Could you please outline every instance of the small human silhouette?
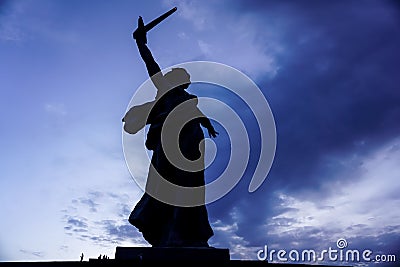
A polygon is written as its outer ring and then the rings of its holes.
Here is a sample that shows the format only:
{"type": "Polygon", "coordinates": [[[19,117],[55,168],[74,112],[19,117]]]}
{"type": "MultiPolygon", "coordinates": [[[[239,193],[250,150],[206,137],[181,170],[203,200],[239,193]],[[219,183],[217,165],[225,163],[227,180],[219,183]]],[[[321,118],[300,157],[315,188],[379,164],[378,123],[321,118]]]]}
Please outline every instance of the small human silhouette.
{"type": "Polygon", "coordinates": [[[80,257],[80,260],[82,263],[84,256],[83,252],[80,257]]]}

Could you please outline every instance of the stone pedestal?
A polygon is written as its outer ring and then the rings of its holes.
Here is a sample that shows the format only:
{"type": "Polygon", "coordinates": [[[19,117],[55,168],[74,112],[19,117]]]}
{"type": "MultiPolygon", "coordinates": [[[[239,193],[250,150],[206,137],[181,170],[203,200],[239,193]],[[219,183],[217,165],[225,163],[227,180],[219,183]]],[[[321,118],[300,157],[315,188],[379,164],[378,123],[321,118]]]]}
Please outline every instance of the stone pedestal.
{"type": "Polygon", "coordinates": [[[227,261],[227,263],[230,259],[229,249],[214,248],[192,247],[164,247],[160,248],[154,247],[116,247],[115,260],[120,260],[124,261],[128,260],[141,261],[227,261]]]}

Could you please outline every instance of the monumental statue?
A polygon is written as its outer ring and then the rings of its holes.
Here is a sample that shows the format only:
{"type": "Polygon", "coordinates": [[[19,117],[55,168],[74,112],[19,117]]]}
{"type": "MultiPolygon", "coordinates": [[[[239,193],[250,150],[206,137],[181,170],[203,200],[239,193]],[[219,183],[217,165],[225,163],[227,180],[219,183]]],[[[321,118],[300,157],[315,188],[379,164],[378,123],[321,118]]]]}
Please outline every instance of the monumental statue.
{"type": "MultiPolygon", "coordinates": [[[[146,183],[146,189],[141,198],[134,207],[129,217],[129,222],[141,232],[145,240],[154,247],[209,247],[208,241],[214,234],[209,221],[207,209],[205,203],[201,205],[175,205],[154,197],[164,189],[160,181],[165,180],[179,187],[192,187],[203,188],[202,196],[205,200],[204,154],[205,150],[203,128],[207,130],[209,137],[215,137],[219,134],[214,128],[209,118],[204,115],[198,107],[198,98],[187,91],[191,83],[190,74],[183,68],[173,68],[166,73],[162,72],[147,45],[147,34],[149,30],[174,12],[176,7],[145,26],[143,19],[139,16],[137,29],[132,33],[140,55],[144,62],[149,76],[157,91],[153,101],[132,107],[125,115],[123,119],[125,132],[133,134],[147,125],[148,129],[145,142],[146,148],[152,152],[146,183]],[[198,168],[192,169],[179,166],[179,157],[174,154],[181,154],[187,160],[199,163],[198,168]],[[175,143],[179,147],[178,152],[167,153],[166,148],[175,143]],[[169,131],[163,129],[168,128],[174,128],[169,131]]],[[[179,190],[176,190],[175,198],[180,198],[179,190]]]]}

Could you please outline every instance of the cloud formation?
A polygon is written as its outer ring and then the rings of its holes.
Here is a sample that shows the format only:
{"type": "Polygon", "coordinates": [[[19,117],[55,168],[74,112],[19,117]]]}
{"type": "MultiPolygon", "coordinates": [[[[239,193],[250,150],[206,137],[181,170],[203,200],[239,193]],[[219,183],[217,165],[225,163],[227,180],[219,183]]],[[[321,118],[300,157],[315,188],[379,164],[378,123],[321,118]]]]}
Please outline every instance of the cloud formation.
{"type": "MultiPolygon", "coordinates": [[[[258,23],[255,27],[258,46],[267,47],[269,42],[275,43],[279,49],[272,54],[279,68],[275,76],[256,79],[270,103],[276,120],[278,136],[277,152],[271,172],[261,189],[250,197],[244,193],[244,186],[240,185],[225,199],[232,202],[211,206],[211,214],[229,225],[231,213],[222,211],[236,210],[236,235],[242,238],[247,247],[260,246],[264,243],[277,244],[284,248],[294,246],[307,248],[316,243],[321,247],[335,241],[332,236],[346,235],[357,245],[365,247],[372,243],[378,244],[389,229],[399,229],[396,220],[398,212],[384,209],[398,204],[399,199],[391,192],[398,190],[400,185],[397,181],[398,171],[394,163],[398,155],[388,151],[395,151],[398,146],[399,125],[395,118],[400,117],[400,91],[396,89],[400,78],[395,74],[400,57],[396,50],[400,43],[397,12],[392,2],[370,2],[362,7],[355,1],[322,3],[317,1],[301,3],[285,1],[260,1],[251,5],[246,2],[236,2],[231,10],[237,17],[251,15],[258,23]],[[274,32],[272,40],[265,34],[268,30],[274,32]],[[257,202],[257,208],[251,207],[257,202]]],[[[399,242],[390,237],[389,246],[392,250],[399,242]]],[[[390,230],[394,236],[398,236],[397,230],[390,230]]],[[[382,247],[376,246],[376,251],[382,251],[382,247]]]]}
{"type": "Polygon", "coordinates": [[[65,233],[70,236],[91,244],[92,246],[108,248],[112,246],[129,244],[132,246],[142,246],[147,244],[135,227],[129,224],[128,219],[133,203],[130,203],[130,197],[125,194],[117,194],[109,192],[99,191],[89,191],[86,196],[80,197],[71,201],[71,205],[67,209],[62,211],[63,215],[62,219],[64,226],[65,233]],[[103,217],[106,213],[109,218],[103,217]]]}
{"type": "MultiPolygon", "coordinates": [[[[251,195],[247,191],[251,176],[257,163],[259,150],[259,130],[249,110],[238,99],[213,88],[199,90],[205,96],[214,96],[225,101],[241,112],[251,135],[251,152],[249,166],[239,184],[227,195],[209,206],[210,221],[216,233],[209,245],[230,248],[233,258],[255,259],[257,250],[266,244],[279,248],[324,248],[335,245],[336,238],[345,237],[352,247],[372,249],[378,253],[399,253],[398,194],[400,188],[398,176],[400,117],[399,65],[400,59],[399,5],[393,1],[308,1],[196,1],[174,2],[179,10],[161,30],[155,30],[149,37],[149,45],[163,67],[189,60],[209,60],[228,64],[242,71],[254,80],[268,100],[275,118],[278,137],[276,156],[271,171],[261,187],[251,195]]],[[[147,245],[136,230],[127,223],[127,217],[141,193],[129,177],[122,157],[120,119],[132,93],[146,78],[145,70],[131,43],[132,15],[156,13],[172,5],[169,0],[164,7],[148,2],[132,9],[132,2],[124,2],[110,15],[110,3],[103,2],[96,5],[96,12],[84,5],[73,3],[2,1],[0,5],[0,50],[7,64],[3,64],[2,114],[6,115],[2,128],[3,167],[4,177],[0,182],[4,201],[3,212],[10,215],[0,225],[7,230],[2,237],[2,257],[9,259],[42,257],[41,259],[67,255],[79,256],[81,247],[93,251],[113,251],[116,245],[137,246],[147,245]],[[37,229],[41,229],[46,226],[48,242],[37,248],[37,229]],[[24,215],[12,213],[17,206],[26,211],[24,215]],[[27,227],[22,216],[32,217],[32,223],[27,227]],[[27,123],[22,129],[21,118],[27,123]],[[55,222],[42,218],[57,218],[55,222]]],[[[228,157],[229,144],[221,128],[216,165],[225,166],[228,157]]],[[[217,176],[221,169],[208,169],[207,177],[217,176]]],[[[147,169],[141,170],[145,178],[147,169]]]]}

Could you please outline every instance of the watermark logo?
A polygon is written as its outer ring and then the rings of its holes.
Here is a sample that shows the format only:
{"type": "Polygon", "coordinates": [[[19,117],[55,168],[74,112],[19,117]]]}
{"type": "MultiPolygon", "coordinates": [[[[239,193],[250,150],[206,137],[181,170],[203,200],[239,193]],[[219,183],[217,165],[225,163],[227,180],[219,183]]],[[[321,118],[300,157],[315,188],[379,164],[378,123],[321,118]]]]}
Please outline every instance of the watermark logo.
{"type": "Polygon", "coordinates": [[[275,262],[348,262],[396,262],[396,254],[374,254],[372,250],[368,249],[358,250],[360,249],[349,249],[347,240],[343,238],[339,238],[336,243],[336,248],[328,247],[330,248],[318,251],[311,249],[305,249],[301,250],[295,249],[288,250],[282,249],[270,249],[266,244],[263,249],[258,250],[257,255],[258,260],[262,261],[275,262]]]}
{"type": "Polygon", "coordinates": [[[343,249],[347,247],[348,245],[346,239],[342,238],[339,238],[336,243],[336,244],[339,249],[343,249]]]}
{"type": "MultiPolygon", "coordinates": [[[[233,189],[243,176],[248,166],[250,155],[250,134],[245,126],[246,122],[236,106],[223,98],[198,97],[195,104],[210,119],[223,128],[229,139],[230,145],[230,153],[226,153],[229,158],[228,162],[219,176],[203,186],[193,187],[182,186],[175,184],[158,172],[151,162],[151,154],[144,145],[146,137],[146,129],[134,130],[134,134],[128,133],[124,128],[122,137],[125,160],[132,177],[141,189],[162,202],[178,206],[197,206],[213,202],[221,198],[233,189]],[[149,179],[154,184],[149,186],[149,179]]],[[[227,90],[247,106],[256,122],[258,129],[250,129],[260,133],[258,144],[259,153],[257,162],[249,184],[248,191],[253,192],[258,189],[267,177],[274,159],[276,146],[276,131],[274,117],[265,96],[255,83],[245,74],[234,68],[220,63],[204,61],[196,61],[179,64],[163,70],[163,74],[177,68],[183,68],[190,76],[190,87],[194,84],[213,86],[227,90]]],[[[185,172],[195,172],[207,168],[215,158],[217,146],[214,139],[208,138],[200,144],[205,150],[200,149],[201,152],[212,156],[205,157],[205,163],[185,158],[180,150],[178,137],[182,128],[176,125],[184,125],[197,118],[185,112],[186,107],[194,104],[187,101],[173,108],[165,120],[161,133],[161,142],[165,155],[174,167],[185,172]]],[[[154,100],[156,93],[153,78],[146,81],[137,89],[127,108],[127,113],[134,107],[145,110],[147,107],[145,103],[149,103],[154,100]]],[[[142,122],[146,120],[150,113],[150,109],[142,122]]],[[[130,116],[135,120],[135,116],[130,116]]]]}

